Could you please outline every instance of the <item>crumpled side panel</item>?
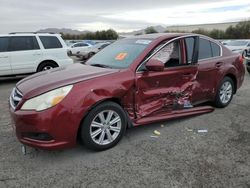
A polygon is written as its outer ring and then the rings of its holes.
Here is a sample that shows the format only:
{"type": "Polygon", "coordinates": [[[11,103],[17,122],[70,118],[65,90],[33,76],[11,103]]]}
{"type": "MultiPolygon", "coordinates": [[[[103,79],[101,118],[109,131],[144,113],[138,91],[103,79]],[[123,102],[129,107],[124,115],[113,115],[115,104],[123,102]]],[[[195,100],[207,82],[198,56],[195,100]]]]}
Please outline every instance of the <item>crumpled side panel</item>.
{"type": "Polygon", "coordinates": [[[200,87],[198,82],[196,81],[197,71],[190,76],[183,79],[174,79],[169,81],[171,82],[166,84],[167,80],[154,80],[154,77],[152,77],[152,80],[145,79],[145,82],[143,79],[139,78],[140,87],[137,92],[138,97],[137,97],[136,111],[136,115],[138,118],[142,118],[163,109],[168,112],[172,110],[184,109],[193,107],[192,104],[193,91],[200,87]]]}

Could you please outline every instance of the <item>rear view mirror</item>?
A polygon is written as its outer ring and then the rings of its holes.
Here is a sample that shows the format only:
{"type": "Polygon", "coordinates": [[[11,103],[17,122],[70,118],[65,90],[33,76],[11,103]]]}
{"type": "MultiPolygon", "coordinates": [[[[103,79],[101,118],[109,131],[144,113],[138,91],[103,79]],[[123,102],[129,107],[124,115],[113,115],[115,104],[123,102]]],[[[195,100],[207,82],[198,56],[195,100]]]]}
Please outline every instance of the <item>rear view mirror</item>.
{"type": "Polygon", "coordinates": [[[160,61],[156,59],[151,59],[145,64],[147,65],[145,65],[148,70],[151,71],[163,71],[164,69],[164,64],[160,61]]]}

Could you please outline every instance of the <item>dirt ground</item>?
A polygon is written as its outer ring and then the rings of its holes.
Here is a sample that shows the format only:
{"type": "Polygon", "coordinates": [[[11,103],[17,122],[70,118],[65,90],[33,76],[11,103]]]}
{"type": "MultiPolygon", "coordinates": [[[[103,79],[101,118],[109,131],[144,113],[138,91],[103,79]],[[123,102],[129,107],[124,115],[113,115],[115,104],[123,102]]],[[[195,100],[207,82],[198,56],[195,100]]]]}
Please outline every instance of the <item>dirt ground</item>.
{"type": "Polygon", "coordinates": [[[8,108],[8,97],[12,88],[20,78],[0,79],[0,187],[97,187],[155,187],[192,187],[196,188],[205,187],[235,187],[250,188],[250,75],[246,74],[245,81],[243,86],[234,97],[232,102],[226,109],[217,109],[211,113],[199,116],[165,122],[158,124],[150,125],[129,129],[120,143],[115,147],[109,150],[101,152],[96,152],[90,151],[79,145],[72,149],[63,151],[45,151],[28,148],[28,154],[24,156],[21,152],[21,145],[17,140],[12,130],[8,108]],[[161,135],[157,138],[152,138],[154,130],[160,131],[161,135]],[[207,129],[208,133],[198,133],[198,129],[207,129]]]}

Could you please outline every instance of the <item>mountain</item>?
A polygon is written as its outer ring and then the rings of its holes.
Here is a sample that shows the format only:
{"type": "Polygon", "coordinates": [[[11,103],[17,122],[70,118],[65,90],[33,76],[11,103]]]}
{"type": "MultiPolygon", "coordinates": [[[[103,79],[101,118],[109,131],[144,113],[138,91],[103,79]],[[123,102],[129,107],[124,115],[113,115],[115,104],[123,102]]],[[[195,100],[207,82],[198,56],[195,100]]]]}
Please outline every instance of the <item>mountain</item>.
{"type": "MultiPolygon", "coordinates": [[[[47,28],[45,29],[41,29],[36,32],[54,33],[59,33],[75,35],[85,34],[86,33],[90,31],[83,31],[75,30],[67,28],[60,28],[62,29],[56,28],[47,28]]],[[[119,33],[119,35],[132,35],[141,34],[145,34],[145,31],[146,27],[145,29],[137,30],[138,31],[127,32],[119,33]]],[[[166,31],[166,28],[160,25],[156,26],[153,26],[153,27],[157,32],[161,33],[166,31]]]]}
{"type": "Polygon", "coordinates": [[[56,28],[48,28],[44,29],[41,29],[36,32],[54,33],[61,33],[65,34],[78,35],[83,34],[89,32],[87,31],[82,31],[76,30],[65,28],[60,28],[62,29],[56,28]]]}
{"type": "MultiPolygon", "coordinates": [[[[130,32],[126,32],[120,33],[119,34],[123,36],[123,35],[127,36],[125,35],[134,35],[141,34],[145,34],[145,32],[146,28],[144,29],[138,30],[130,32]]],[[[160,25],[156,25],[158,26],[152,26],[158,33],[162,33],[166,31],[166,28],[160,25]]]]}

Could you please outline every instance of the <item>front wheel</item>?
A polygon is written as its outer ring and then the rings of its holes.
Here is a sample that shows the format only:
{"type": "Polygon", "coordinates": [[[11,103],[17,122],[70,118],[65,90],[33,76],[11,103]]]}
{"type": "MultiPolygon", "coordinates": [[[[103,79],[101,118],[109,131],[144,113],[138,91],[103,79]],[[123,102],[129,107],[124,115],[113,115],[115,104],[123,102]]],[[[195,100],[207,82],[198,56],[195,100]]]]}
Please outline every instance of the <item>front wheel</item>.
{"type": "Polygon", "coordinates": [[[113,102],[104,102],[92,109],[85,118],[81,126],[82,126],[81,133],[81,137],[83,141],[87,148],[94,150],[99,150],[99,151],[103,150],[108,149],[116,145],[121,139],[126,129],[127,122],[125,113],[123,109],[117,104],[113,102]]]}
{"type": "Polygon", "coordinates": [[[228,105],[231,101],[233,97],[234,91],[234,84],[233,80],[229,77],[225,77],[220,84],[218,89],[217,92],[215,100],[215,106],[220,108],[224,108],[224,107],[228,106],[228,105]]]}

